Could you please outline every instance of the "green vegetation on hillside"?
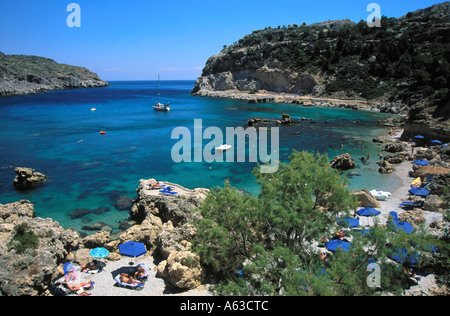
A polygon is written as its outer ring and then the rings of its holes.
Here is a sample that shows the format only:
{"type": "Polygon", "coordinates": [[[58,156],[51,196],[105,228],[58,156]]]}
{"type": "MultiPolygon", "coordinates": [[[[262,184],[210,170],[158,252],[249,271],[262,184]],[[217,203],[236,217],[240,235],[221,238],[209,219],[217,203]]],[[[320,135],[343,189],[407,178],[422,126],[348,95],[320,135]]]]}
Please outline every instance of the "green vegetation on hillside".
{"type": "MultiPolygon", "coordinates": [[[[224,49],[222,58],[240,61],[238,69],[250,69],[269,61],[280,61],[284,68],[300,72],[321,73],[327,76],[325,93],[332,94],[341,91],[368,99],[386,97],[386,101],[402,100],[405,104],[413,104],[419,101],[429,101],[439,105],[449,100],[450,60],[450,31],[449,4],[445,3],[437,7],[416,11],[401,19],[382,17],[380,27],[370,28],[365,21],[355,23],[348,20],[327,22],[310,25],[292,25],[255,31],[241,39],[236,43],[224,49]]],[[[231,69],[220,69],[220,63],[207,70],[212,73],[231,69]]]]}

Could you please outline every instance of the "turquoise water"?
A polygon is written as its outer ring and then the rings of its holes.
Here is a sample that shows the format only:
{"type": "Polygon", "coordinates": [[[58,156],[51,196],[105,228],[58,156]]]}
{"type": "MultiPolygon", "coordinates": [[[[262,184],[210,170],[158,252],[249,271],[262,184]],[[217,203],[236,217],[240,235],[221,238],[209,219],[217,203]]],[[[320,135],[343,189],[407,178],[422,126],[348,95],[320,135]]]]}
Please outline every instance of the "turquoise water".
{"type": "Polygon", "coordinates": [[[177,183],[189,188],[222,186],[225,179],[229,179],[232,185],[255,194],[258,190],[251,172],[257,163],[205,163],[173,163],[171,156],[171,149],[178,140],[171,140],[171,133],[177,127],[184,126],[193,131],[194,119],[202,119],[203,129],[215,125],[225,131],[226,127],[245,126],[249,117],[280,118],[283,111],[298,120],[303,117],[316,120],[316,125],[306,121],[298,125],[280,128],[280,159],[286,162],[292,149],[317,151],[328,154],[330,158],[345,152],[350,153],[358,163],[356,171],[362,175],[350,177],[350,189],[364,188],[390,190],[398,184],[388,176],[379,174],[376,157],[380,148],[370,140],[374,137],[385,133],[385,129],[379,127],[377,121],[386,118],[385,114],[330,108],[304,107],[297,105],[251,104],[230,100],[193,97],[188,93],[194,85],[193,81],[161,81],[161,103],[170,102],[173,110],[169,113],[153,111],[152,105],[156,102],[156,81],[141,82],[113,82],[106,88],[54,91],[44,95],[23,96],[0,98],[0,203],[4,204],[21,199],[28,199],[34,203],[37,216],[53,218],[66,228],[72,227],[81,232],[84,225],[102,221],[118,232],[120,221],[128,218],[128,211],[117,211],[114,206],[118,198],[124,195],[135,198],[139,179],[153,178],[177,183]],[[24,166],[33,168],[48,175],[48,182],[32,191],[17,192],[12,184],[15,174],[11,166],[24,166]],[[104,212],[100,214],[93,213],[74,220],[68,215],[75,209],[96,209],[102,207],[104,212]],[[372,154],[369,165],[362,164],[358,158],[368,153],[372,154]],[[106,131],[106,136],[99,135],[100,130],[106,131]]]}

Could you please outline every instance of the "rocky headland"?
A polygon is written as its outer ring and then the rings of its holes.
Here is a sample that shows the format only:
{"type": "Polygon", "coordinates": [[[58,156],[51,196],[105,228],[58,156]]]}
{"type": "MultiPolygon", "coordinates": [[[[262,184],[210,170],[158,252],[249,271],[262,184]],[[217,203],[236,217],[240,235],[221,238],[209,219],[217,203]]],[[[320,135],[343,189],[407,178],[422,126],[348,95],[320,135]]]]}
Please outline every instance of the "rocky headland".
{"type": "Polygon", "coordinates": [[[289,103],[322,106],[332,106],[356,109],[365,109],[404,115],[404,138],[411,137],[419,132],[431,140],[439,136],[445,141],[450,141],[450,93],[448,87],[450,73],[448,44],[450,40],[450,1],[409,13],[399,18],[382,18],[380,28],[369,28],[364,20],[357,23],[349,20],[329,21],[323,23],[270,27],[255,31],[229,46],[225,45],[220,53],[209,58],[191,93],[198,96],[229,98],[255,103],[289,103]]]}
{"type": "Polygon", "coordinates": [[[0,52],[0,96],[9,96],[31,94],[38,94],[53,90],[101,87],[105,87],[109,85],[107,82],[100,79],[97,74],[90,72],[87,68],[57,63],[54,60],[42,57],[22,55],[6,55],[0,52]]]}

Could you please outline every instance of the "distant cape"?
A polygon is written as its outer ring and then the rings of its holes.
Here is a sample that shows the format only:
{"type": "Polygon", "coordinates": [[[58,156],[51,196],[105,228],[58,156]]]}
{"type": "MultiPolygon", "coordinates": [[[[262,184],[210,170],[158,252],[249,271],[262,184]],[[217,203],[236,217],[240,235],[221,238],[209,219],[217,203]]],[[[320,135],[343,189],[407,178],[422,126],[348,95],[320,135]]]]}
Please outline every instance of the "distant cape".
{"type": "Polygon", "coordinates": [[[104,87],[110,85],[105,81],[101,80],[96,73],[91,72],[87,68],[58,63],[51,59],[42,57],[22,55],[6,55],[0,51],[0,96],[8,96],[43,93],[48,91],[55,90],[83,88],[104,87]]]}

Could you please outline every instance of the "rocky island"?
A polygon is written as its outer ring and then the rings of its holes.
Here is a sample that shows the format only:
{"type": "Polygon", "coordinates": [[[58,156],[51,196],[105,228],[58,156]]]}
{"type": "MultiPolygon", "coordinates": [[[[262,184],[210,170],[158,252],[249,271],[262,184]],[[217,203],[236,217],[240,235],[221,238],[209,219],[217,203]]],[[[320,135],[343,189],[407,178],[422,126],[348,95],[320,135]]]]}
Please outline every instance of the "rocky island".
{"type": "Polygon", "coordinates": [[[100,79],[97,74],[91,72],[86,68],[57,63],[54,60],[42,57],[21,55],[6,55],[0,51],[0,96],[8,96],[44,93],[48,91],[55,90],[83,88],[104,87],[109,85],[107,82],[100,79]]]}

